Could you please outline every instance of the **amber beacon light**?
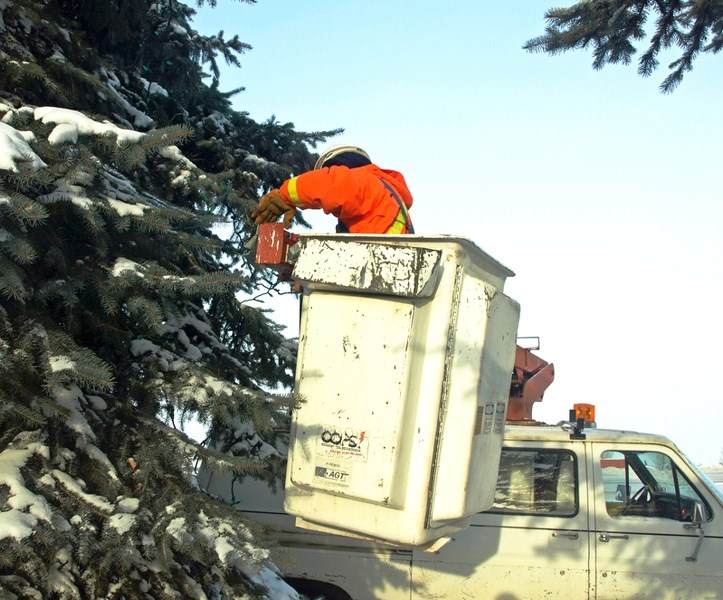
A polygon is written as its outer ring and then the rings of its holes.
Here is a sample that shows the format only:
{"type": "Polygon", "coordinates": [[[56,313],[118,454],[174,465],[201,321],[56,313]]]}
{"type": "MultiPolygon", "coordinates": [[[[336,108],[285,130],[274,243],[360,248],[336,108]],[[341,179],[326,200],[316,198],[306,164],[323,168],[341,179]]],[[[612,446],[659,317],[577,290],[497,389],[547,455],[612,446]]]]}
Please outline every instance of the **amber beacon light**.
{"type": "Polygon", "coordinates": [[[591,404],[578,403],[574,405],[575,415],[576,419],[583,419],[584,422],[589,423],[595,423],[595,406],[591,404]]]}

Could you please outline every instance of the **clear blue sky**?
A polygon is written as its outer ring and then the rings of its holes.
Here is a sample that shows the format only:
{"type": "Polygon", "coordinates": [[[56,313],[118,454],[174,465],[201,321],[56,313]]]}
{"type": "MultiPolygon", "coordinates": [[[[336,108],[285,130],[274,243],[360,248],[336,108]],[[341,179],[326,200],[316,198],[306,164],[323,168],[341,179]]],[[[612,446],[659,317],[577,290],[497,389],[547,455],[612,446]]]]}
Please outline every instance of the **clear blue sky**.
{"type": "MultiPolygon", "coordinates": [[[[352,143],[364,147],[378,165],[403,172],[415,198],[412,214],[417,232],[453,234],[468,238],[517,273],[504,290],[523,306],[519,334],[541,336],[540,357],[555,363],[557,379],[533,415],[552,423],[564,418],[574,402],[595,402],[600,426],[661,433],[670,437],[698,464],[712,465],[722,459],[723,381],[723,282],[723,207],[720,184],[723,125],[719,116],[723,90],[720,74],[723,57],[701,57],[673,95],[660,95],[658,86],[668,71],[664,68],[645,80],[637,76],[635,66],[612,66],[594,72],[587,51],[553,57],[522,51],[524,41],[543,33],[545,9],[558,3],[551,1],[492,2],[405,0],[259,0],[256,5],[220,0],[218,8],[199,11],[193,26],[205,33],[237,34],[254,48],[242,57],[242,69],[223,69],[222,90],[244,85],[233,106],[260,122],[273,116],[306,132],[343,127],[346,132],[329,143],[352,143]]],[[[333,219],[316,214],[312,222],[318,231],[332,231],[333,219]]]]}

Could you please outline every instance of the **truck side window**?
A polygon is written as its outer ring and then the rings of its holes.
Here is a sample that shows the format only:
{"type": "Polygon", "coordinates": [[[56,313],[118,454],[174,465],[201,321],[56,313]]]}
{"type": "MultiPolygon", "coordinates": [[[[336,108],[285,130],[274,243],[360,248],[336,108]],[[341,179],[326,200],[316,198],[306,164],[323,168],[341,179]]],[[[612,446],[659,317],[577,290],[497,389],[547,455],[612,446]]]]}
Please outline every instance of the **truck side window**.
{"type": "Polygon", "coordinates": [[[709,507],[679,469],[667,455],[658,452],[620,451],[604,451],[601,456],[601,466],[607,512],[614,517],[624,517],[637,516],[664,518],[679,521],[690,521],[696,502],[702,507],[704,520],[708,520],[712,517],[709,507]]]}
{"type": "Polygon", "coordinates": [[[543,514],[553,516],[571,516],[577,513],[577,489],[576,464],[574,455],[570,451],[551,450],[503,449],[501,457],[494,504],[489,512],[536,514],[543,514]]]}

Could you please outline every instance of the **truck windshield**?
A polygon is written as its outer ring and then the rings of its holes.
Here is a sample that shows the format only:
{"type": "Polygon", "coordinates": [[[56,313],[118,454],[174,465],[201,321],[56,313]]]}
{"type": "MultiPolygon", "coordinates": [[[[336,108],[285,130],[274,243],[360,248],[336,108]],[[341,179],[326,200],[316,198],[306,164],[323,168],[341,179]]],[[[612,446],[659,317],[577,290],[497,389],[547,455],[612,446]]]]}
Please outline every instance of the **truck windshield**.
{"type": "Polygon", "coordinates": [[[696,466],[691,464],[690,466],[696,473],[705,483],[709,489],[717,498],[723,506],[723,490],[705,473],[696,466]]]}

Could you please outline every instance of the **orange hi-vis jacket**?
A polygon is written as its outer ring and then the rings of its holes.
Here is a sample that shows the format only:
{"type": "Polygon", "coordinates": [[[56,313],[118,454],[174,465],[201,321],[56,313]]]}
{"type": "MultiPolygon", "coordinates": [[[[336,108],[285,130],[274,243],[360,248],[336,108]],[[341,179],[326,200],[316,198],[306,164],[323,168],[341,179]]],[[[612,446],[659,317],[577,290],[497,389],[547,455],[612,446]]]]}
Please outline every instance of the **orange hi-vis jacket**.
{"type": "Polygon", "coordinates": [[[307,172],[286,181],[280,186],[280,193],[291,206],[304,209],[309,208],[321,209],[326,213],[336,216],[350,233],[408,233],[406,209],[412,206],[412,196],[401,173],[391,170],[382,169],[373,164],[369,164],[359,167],[333,166],[307,172]],[[392,187],[405,206],[404,211],[381,180],[392,187]]]}

